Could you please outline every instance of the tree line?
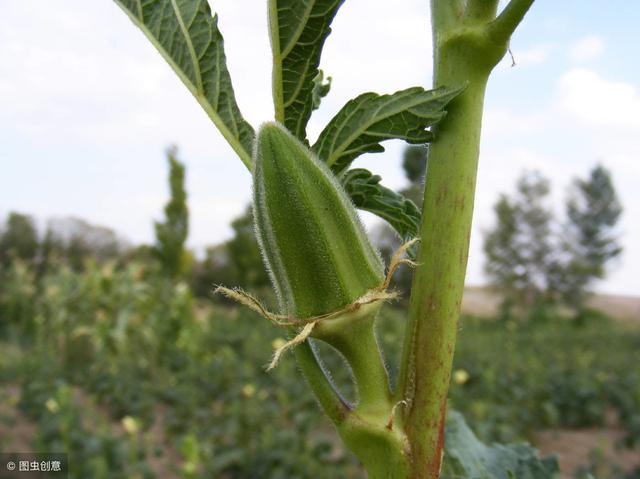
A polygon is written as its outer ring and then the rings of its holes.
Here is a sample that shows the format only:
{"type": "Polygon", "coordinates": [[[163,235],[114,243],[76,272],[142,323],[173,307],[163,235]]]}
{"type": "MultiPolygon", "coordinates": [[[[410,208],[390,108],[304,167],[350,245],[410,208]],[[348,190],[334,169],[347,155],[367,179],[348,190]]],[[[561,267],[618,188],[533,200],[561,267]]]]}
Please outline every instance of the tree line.
{"type": "Polygon", "coordinates": [[[516,191],[512,195],[502,194],[494,207],[495,221],[493,228],[487,231],[484,238],[485,270],[491,281],[504,295],[503,315],[511,315],[518,311],[528,311],[555,305],[563,305],[570,308],[578,315],[584,312],[589,295],[596,281],[605,278],[609,262],[619,256],[622,250],[616,228],[622,212],[622,207],[615,191],[610,172],[601,165],[596,165],[585,178],[576,178],[572,181],[564,206],[564,216],[558,218],[549,204],[550,181],[538,172],[526,172],[517,180],[516,191]]]}
{"type": "MultiPolygon", "coordinates": [[[[559,306],[568,307],[578,316],[584,311],[594,284],[607,274],[607,265],[622,253],[616,227],[623,211],[609,171],[601,165],[596,165],[586,177],[573,179],[564,207],[564,216],[559,219],[549,204],[550,181],[538,172],[524,172],[517,181],[513,194],[502,193],[494,206],[495,224],[484,233],[485,272],[490,283],[502,296],[501,316],[527,315],[545,308],[559,306]]],[[[87,262],[107,262],[125,263],[133,260],[146,264],[148,272],[175,281],[187,281],[197,296],[210,297],[213,286],[218,284],[237,285],[254,289],[267,289],[269,282],[254,233],[251,208],[232,221],[233,237],[229,240],[206,248],[202,259],[198,259],[186,247],[189,230],[188,196],[185,187],[186,170],[175,148],[167,150],[168,178],[170,197],[165,206],[163,220],[154,223],[155,244],[133,247],[108,228],[92,225],[82,219],[68,218],[49,221],[44,235],[40,236],[33,219],[27,215],[12,211],[0,231],[0,266],[6,269],[13,260],[25,262],[41,273],[60,264],[80,271],[87,262]]],[[[425,146],[409,146],[404,150],[402,164],[408,184],[400,193],[417,203],[422,196],[427,154],[425,146]]],[[[400,244],[400,240],[390,227],[381,225],[373,231],[374,241],[387,259],[400,244]]],[[[395,287],[406,294],[410,288],[412,276],[410,269],[399,269],[394,279],[395,287]]]]}
{"type": "Polygon", "coordinates": [[[48,271],[60,267],[66,267],[76,271],[82,271],[93,264],[104,264],[108,262],[121,266],[133,261],[144,265],[145,274],[175,282],[181,281],[188,284],[196,295],[210,298],[215,284],[241,284],[260,289],[269,285],[268,275],[264,269],[258,246],[253,233],[253,222],[249,208],[232,222],[233,237],[229,240],[206,248],[202,260],[186,247],[189,230],[188,194],[185,187],[186,171],[185,165],[179,160],[176,147],[167,150],[168,181],[170,196],[165,206],[162,220],[154,222],[155,239],[154,244],[132,245],[120,237],[112,229],[92,224],[82,219],[72,217],[49,219],[42,235],[33,217],[27,214],[13,211],[8,214],[4,224],[0,223],[0,273],[15,264],[19,263],[34,269],[40,278],[48,271]]]}
{"type": "MultiPolygon", "coordinates": [[[[483,248],[485,255],[484,269],[490,284],[502,297],[501,312],[502,317],[534,316],[551,309],[568,308],[576,317],[585,313],[588,299],[596,282],[605,278],[609,264],[623,252],[617,227],[622,211],[622,206],[615,189],[611,174],[604,166],[596,164],[584,178],[573,178],[564,206],[564,216],[559,219],[549,203],[550,181],[537,171],[523,172],[516,183],[515,194],[502,193],[494,206],[494,225],[483,233],[483,248]]],[[[404,150],[402,164],[408,184],[401,194],[417,203],[422,196],[428,149],[423,146],[409,146],[404,150]]],[[[378,245],[385,256],[391,255],[401,242],[390,227],[382,225],[376,232],[378,245]]],[[[395,277],[396,287],[405,293],[410,291],[412,271],[400,269],[395,277]]]]}

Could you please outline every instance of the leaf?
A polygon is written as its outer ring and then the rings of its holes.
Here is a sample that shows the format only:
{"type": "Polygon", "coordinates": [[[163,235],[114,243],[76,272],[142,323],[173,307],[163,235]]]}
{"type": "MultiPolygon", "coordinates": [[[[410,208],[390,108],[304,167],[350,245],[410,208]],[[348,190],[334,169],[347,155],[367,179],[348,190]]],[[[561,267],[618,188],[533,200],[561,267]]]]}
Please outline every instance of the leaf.
{"type": "Polygon", "coordinates": [[[331,167],[336,174],[345,170],[355,158],[364,153],[382,152],[385,148],[379,143],[391,139],[402,139],[412,144],[422,144],[431,141],[433,136],[427,128],[437,123],[445,114],[444,108],[461,90],[444,88],[427,91],[420,87],[414,87],[387,95],[381,95],[374,93],[365,93],[348,102],[329,123],[321,133],[312,150],[331,167]]]}
{"type": "Polygon", "coordinates": [[[313,110],[319,109],[322,100],[329,92],[331,88],[332,78],[331,76],[328,76],[325,81],[324,77],[324,73],[320,68],[317,75],[313,80],[312,99],[313,110]]]}
{"type": "Polygon", "coordinates": [[[460,413],[452,411],[448,414],[445,433],[445,463],[442,479],[462,477],[466,479],[553,479],[559,477],[559,469],[557,459],[553,457],[542,459],[538,457],[537,450],[527,444],[517,444],[507,445],[495,444],[488,446],[478,440],[468,426],[460,413]]]}
{"type": "Polygon", "coordinates": [[[223,38],[217,26],[217,15],[212,16],[211,10],[206,0],[115,0],[147,37],[174,70],[248,168],[251,168],[251,155],[254,131],[250,124],[244,120],[237,105],[226,61],[223,38]]]}
{"type": "Polygon", "coordinates": [[[397,232],[404,241],[417,237],[421,216],[419,209],[413,202],[396,192],[381,185],[381,177],[365,169],[351,169],[343,174],[340,178],[342,184],[357,208],[373,213],[388,222],[397,232]]]}
{"type": "Polygon", "coordinates": [[[269,0],[270,35],[273,53],[273,89],[276,120],[282,123],[300,140],[306,141],[306,126],[313,109],[313,100],[314,80],[318,74],[318,68],[324,42],[331,31],[330,24],[344,0],[269,0]]]}

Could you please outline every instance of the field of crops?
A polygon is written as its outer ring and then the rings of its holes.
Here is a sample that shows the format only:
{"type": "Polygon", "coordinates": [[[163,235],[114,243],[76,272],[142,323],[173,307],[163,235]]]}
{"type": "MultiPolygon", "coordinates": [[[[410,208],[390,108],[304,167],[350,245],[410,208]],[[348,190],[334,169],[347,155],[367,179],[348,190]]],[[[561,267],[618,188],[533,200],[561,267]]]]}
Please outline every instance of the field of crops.
{"type": "MultiPolygon", "coordinates": [[[[72,478],[333,478],[364,477],[356,460],[342,448],[330,424],[317,414],[315,401],[298,374],[292,356],[286,356],[272,373],[264,371],[274,347],[283,342],[284,334],[253,313],[208,301],[195,300],[186,284],[173,284],[146,272],[142,266],[91,266],[80,274],[62,267],[35,280],[36,273],[16,261],[5,274],[0,295],[1,358],[0,365],[0,450],[70,451],[72,478]]],[[[535,440],[537,430],[603,427],[613,421],[621,431],[617,447],[634,447],[640,439],[640,330],[593,315],[581,324],[543,316],[525,324],[463,317],[449,405],[463,413],[474,431],[486,442],[535,440]]],[[[566,477],[586,478],[589,471],[602,479],[640,478],[637,461],[630,460],[625,473],[597,452],[583,459],[581,471],[567,471],[566,477]]],[[[388,306],[379,322],[379,338],[384,345],[390,370],[396,369],[399,335],[403,326],[401,312],[388,306]]],[[[322,347],[331,371],[347,397],[354,395],[348,381],[349,372],[335,353],[322,347]]]]}

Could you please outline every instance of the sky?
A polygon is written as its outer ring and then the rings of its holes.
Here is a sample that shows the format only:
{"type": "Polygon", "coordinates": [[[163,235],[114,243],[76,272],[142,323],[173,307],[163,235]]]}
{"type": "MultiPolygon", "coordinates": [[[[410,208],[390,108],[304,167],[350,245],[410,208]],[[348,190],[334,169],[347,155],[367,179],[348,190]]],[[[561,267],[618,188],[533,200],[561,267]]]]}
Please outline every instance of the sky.
{"type": "MultiPolygon", "coordinates": [[[[13,210],[33,215],[41,226],[49,218],[75,216],[113,229],[133,243],[153,241],[153,220],[159,220],[168,194],[165,149],[177,144],[181,160],[187,165],[187,186],[191,216],[190,247],[198,250],[231,237],[230,220],[242,213],[251,196],[250,175],[176,75],[124,13],[110,0],[74,0],[46,1],[0,0],[0,218],[13,210]]],[[[640,295],[635,268],[640,266],[640,69],[637,50],[640,2],[583,0],[537,1],[511,41],[516,66],[507,58],[493,71],[486,97],[475,212],[467,280],[468,284],[484,284],[482,244],[483,233],[493,225],[492,207],[501,192],[512,193],[516,179],[524,170],[540,170],[553,183],[550,204],[559,216],[573,177],[585,177],[598,161],[610,170],[625,211],[618,229],[625,252],[595,289],[603,292],[640,295]]],[[[321,68],[334,79],[331,91],[309,123],[309,135],[312,140],[345,102],[365,91],[389,93],[415,85],[430,86],[432,54],[428,0],[382,0],[347,0],[333,22],[333,31],[325,45],[321,68]]],[[[273,118],[270,49],[267,33],[266,2],[259,0],[210,0],[225,41],[228,64],[241,112],[254,127],[273,118]]],[[[406,185],[401,166],[402,142],[386,142],[386,153],[361,156],[353,166],[365,167],[381,175],[386,186],[399,189],[406,185]]],[[[377,220],[365,214],[364,223],[372,230],[377,220]]]]}

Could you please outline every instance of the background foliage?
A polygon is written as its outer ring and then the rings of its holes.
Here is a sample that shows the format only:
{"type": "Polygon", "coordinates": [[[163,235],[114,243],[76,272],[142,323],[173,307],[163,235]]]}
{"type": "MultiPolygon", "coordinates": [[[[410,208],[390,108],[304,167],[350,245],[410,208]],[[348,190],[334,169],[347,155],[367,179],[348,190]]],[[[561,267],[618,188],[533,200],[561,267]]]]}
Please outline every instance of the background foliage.
{"type": "MultiPolygon", "coordinates": [[[[4,402],[16,401],[24,418],[4,417],[4,422],[27,421],[36,425],[33,448],[45,450],[68,449],[72,455],[72,477],[362,477],[362,472],[318,412],[307,386],[299,379],[293,359],[287,356],[271,374],[263,370],[274,348],[284,340],[283,334],[252,313],[196,301],[186,284],[167,281],[139,262],[118,267],[113,263],[91,264],[81,273],[66,267],[45,274],[37,284],[34,269],[17,260],[3,273],[0,301],[3,351],[0,373],[4,391],[17,390],[15,396],[5,396],[4,402]]],[[[481,440],[509,442],[531,439],[531,434],[540,428],[598,426],[614,411],[626,431],[625,444],[632,445],[640,441],[640,371],[628,366],[640,360],[640,333],[595,316],[583,325],[557,318],[526,323],[464,317],[451,392],[451,406],[463,413],[481,440]]],[[[379,336],[393,372],[396,368],[403,311],[387,307],[379,323],[379,336]]],[[[349,373],[339,357],[324,347],[333,376],[349,397],[349,373]]],[[[11,435],[3,437],[7,448],[11,435]]]]}
{"type": "MultiPolygon", "coordinates": [[[[16,445],[15,429],[32,428],[27,447],[37,450],[65,450],[70,452],[72,478],[222,477],[318,478],[363,477],[363,471],[321,415],[306,384],[300,380],[293,358],[287,357],[269,375],[263,370],[274,349],[285,341],[284,334],[253,313],[231,307],[211,294],[214,284],[242,285],[274,303],[253,231],[250,208],[231,224],[235,235],[227,242],[207,248],[205,257],[177,276],[158,252],[167,237],[176,239],[167,250],[176,259],[192,256],[184,249],[188,220],[183,167],[169,156],[171,196],[156,246],[129,246],[110,230],[75,219],[51,220],[42,236],[29,216],[12,212],[0,233],[0,345],[5,353],[0,360],[0,425],[2,450],[16,445]]],[[[640,330],[613,322],[602,314],[584,309],[578,321],[556,309],[530,308],[527,321],[503,314],[502,319],[463,317],[449,405],[463,414],[472,430],[455,414],[451,412],[444,477],[495,477],[494,464],[535,456],[524,446],[491,446],[492,441],[511,443],[535,439],[536,430],[603,426],[614,416],[626,431],[619,447],[635,447],[640,441],[640,371],[628,366],[640,362],[640,330]],[[488,468],[473,472],[464,450],[490,460],[488,468]]],[[[405,304],[384,307],[377,330],[392,376],[395,381],[405,304]]],[[[403,158],[409,184],[402,194],[419,197],[425,161],[425,149],[411,146],[403,158]]],[[[349,370],[337,353],[326,345],[318,344],[330,372],[347,398],[355,398],[349,370]]],[[[593,473],[602,479],[636,478],[595,456],[575,477],[593,473]]],[[[390,255],[400,240],[387,226],[377,234],[382,251],[390,255]]],[[[412,277],[401,269],[395,278],[396,288],[407,292],[412,277]]],[[[532,464],[525,474],[539,474],[540,463],[532,464]]]]}

